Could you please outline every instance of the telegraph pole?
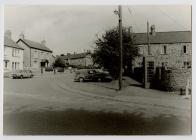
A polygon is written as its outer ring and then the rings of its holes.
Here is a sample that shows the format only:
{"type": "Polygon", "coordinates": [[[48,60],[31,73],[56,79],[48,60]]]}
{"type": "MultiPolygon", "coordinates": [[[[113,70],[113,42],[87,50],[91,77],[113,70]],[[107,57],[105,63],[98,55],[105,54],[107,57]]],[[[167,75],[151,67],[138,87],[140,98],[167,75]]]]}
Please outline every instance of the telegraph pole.
{"type": "Polygon", "coordinates": [[[121,5],[119,5],[119,11],[118,9],[119,13],[119,41],[120,45],[119,43],[120,47],[120,50],[119,48],[120,52],[120,64],[119,79],[119,90],[123,89],[122,88],[122,79],[123,65],[123,55],[122,48],[123,50],[122,45],[122,12],[121,5]]]}
{"type": "Polygon", "coordinates": [[[147,37],[148,49],[148,55],[151,55],[151,49],[150,44],[149,31],[149,22],[147,20],[147,37]]]}

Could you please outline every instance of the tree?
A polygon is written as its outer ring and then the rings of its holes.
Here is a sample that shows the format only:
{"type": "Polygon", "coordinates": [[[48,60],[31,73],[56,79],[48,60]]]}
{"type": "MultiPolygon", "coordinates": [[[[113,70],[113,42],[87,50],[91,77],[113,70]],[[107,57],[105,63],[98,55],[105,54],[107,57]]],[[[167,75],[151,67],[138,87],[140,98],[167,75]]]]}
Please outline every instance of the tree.
{"type": "MultiPolygon", "coordinates": [[[[118,28],[115,28],[108,30],[100,37],[97,36],[97,38],[95,42],[95,49],[93,54],[92,55],[92,56],[94,63],[98,64],[103,67],[107,69],[114,78],[117,78],[119,73],[119,66],[120,62],[119,55],[120,54],[119,49],[119,32],[118,28]]],[[[123,37],[123,67],[125,71],[126,74],[128,72],[126,71],[131,71],[132,63],[132,59],[133,61],[136,56],[139,56],[137,46],[134,45],[134,38],[132,37],[131,36],[129,28],[125,27],[124,26],[122,31],[123,37]]]]}
{"type": "Polygon", "coordinates": [[[65,63],[64,59],[60,56],[58,57],[57,57],[53,64],[53,67],[60,67],[64,68],[65,67],[65,63]]]}

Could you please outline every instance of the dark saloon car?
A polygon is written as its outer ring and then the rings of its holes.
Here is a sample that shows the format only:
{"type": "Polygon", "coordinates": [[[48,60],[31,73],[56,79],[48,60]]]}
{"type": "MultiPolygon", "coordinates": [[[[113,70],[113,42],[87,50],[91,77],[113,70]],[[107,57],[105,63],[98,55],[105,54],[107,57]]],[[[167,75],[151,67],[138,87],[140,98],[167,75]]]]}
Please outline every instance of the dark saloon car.
{"type": "Polygon", "coordinates": [[[110,82],[112,81],[112,77],[110,76],[109,72],[100,70],[98,69],[82,69],[77,71],[76,70],[76,74],[74,80],[75,81],[81,82],[86,81],[97,81],[110,82]]]}
{"type": "Polygon", "coordinates": [[[32,78],[33,76],[33,74],[31,70],[17,70],[13,72],[11,76],[13,79],[16,78],[22,78],[20,79],[25,78],[32,78]]]}

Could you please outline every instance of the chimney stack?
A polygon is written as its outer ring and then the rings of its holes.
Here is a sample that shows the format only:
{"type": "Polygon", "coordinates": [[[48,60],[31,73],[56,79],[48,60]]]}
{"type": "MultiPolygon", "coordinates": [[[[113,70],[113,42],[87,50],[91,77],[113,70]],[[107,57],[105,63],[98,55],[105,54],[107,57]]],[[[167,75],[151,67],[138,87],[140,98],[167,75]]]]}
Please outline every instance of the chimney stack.
{"type": "Polygon", "coordinates": [[[5,33],[5,35],[6,37],[11,39],[11,37],[12,35],[10,30],[6,30],[5,33]]]}
{"type": "Polygon", "coordinates": [[[20,39],[24,40],[24,34],[22,32],[19,36],[20,39]]]}
{"type": "Polygon", "coordinates": [[[44,39],[43,41],[42,39],[41,44],[45,46],[46,45],[46,41],[44,39]]]}

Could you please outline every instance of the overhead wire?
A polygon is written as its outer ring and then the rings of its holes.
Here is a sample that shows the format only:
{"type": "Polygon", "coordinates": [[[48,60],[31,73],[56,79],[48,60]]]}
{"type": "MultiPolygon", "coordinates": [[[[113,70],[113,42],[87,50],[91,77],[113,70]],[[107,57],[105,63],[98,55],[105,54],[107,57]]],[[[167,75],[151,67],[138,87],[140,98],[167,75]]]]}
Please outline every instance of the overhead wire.
{"type": "MultiPolygon", "coordinates": [[[[139,29],[137,25],[133,15],[129,7],[127,6],[128,11],[130,15],[133,20],[132,20],[134,25],[135,25],[136,30],[139,31],[139,29]]],[[[132,10],[133,12],[133,9],[132,10]]]]}
{"type": "Polygon", "coordinates": [[[169,18],[175,23],[182,27],[182,28],[186,30],[186,28],[175,19],[171,16],[169,15],[164,11],[160,8],[158,7],[155,7],[160,10],[158,11],[160,11],[169,18]]]}

